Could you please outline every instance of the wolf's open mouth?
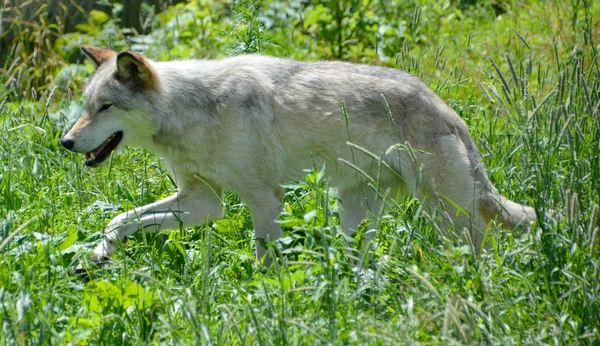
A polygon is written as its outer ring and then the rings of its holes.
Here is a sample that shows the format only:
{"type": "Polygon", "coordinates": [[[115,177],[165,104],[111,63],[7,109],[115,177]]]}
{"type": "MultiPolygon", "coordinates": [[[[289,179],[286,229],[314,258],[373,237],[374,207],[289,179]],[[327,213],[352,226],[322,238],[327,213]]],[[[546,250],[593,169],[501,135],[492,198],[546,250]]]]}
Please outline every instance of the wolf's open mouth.
{"type": "Polygon", "coordinates": [[[123,131],[118,131],[113,134],[97,148],[90,152],[85,153],[85,165],[91,167],[96,167],[104,161],[109,157],[111,152],[116,148],[123,136],[123,131]]]}

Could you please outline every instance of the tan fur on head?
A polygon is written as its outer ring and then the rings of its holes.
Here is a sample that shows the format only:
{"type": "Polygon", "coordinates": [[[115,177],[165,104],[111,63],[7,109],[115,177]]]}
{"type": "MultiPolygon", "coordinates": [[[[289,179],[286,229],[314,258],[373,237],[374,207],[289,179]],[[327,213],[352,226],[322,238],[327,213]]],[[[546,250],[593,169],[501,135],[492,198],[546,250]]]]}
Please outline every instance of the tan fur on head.
{"type": "Polygon", "coordinates": [[[107,60],[116,56],[118,54],[114,51],[109,49],[85,45],[81,45],[81,50],[89,57],[99,66],[107,60]]]}
{"type": "Polygon", "coordinates": [[[132,81],[142,89],[153,89],[159,92],[159,83],[156,74],[148,60],[140,54],[127,51],[119,53],[109,49],[85,45],[81,45],[81,50],[99,66],[110,59],[116,57],[117,63],[117,75],[120,80],[125,81],[132,81]]]}
{"type": "Polygon", "coordinates": [[[121,81],[131,80],[142,88],[159,90],[158,86],[159,86],[158,80],[154,71],[148,60],[140,54],[131,52],[122,52],[117,55],[117,76],[121,81]]]}
{"type": "Polygon", "coordinates": [[[75,134],[79,133],[81,129],[88,125],[89,123],[93,122],[93,119],[87,111],[84,111],[81,116],[71,129],[69,133],[75,134]]]}

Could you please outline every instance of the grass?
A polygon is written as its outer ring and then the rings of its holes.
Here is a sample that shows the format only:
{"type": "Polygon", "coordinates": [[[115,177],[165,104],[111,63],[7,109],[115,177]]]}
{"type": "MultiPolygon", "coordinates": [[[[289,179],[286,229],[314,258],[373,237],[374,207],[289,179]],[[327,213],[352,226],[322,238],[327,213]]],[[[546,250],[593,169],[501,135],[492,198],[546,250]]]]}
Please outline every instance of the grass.
{"type": "MultiPolygon", "coordinates": [[[[460,237],[435,233],[414,200],[390,201],[390,208],[376,220],[378,226],[370,262],[360,271],[347,264],[334,195],[318,168],[308,167],[306,180],[288,185],[283,215],[284,252],[270,269],[255,266],[250,211],[230,192],[225,198],[227,218],[208,225],[157,234],[135,234],[105,269],[89,267],[90,282],[71,272],[99,241],[102,228],[119,212],[157,200],[176,191],[162,162],[149,152],[130,147],[112,157],[109,165],[99,170],[84,169],[81,157],[60,148],[59,141],[70,113],[76,117],[83,80],[75,66],[64,82],[17,94],[8,83],[0,103],[0,343],[5,344],[333,344],[597,344],[600,339],[600,246],[598,204],[600,200],[600,72],[597,41],[600,4],[588,2],[554,3],[506,1],[507,10],[498,16],[483,4],[463,10],[447,1],[447,8],[413,0],[414,7],[393,15],[408,22],[406,36],[398,42],[382,36],[380,44],[398,48],[398,57],[380,58],[367,35],[335,29],[331,42],[321,30],[318,42],[309,32],[320,30],[317,24],[302,29],[278,20],[277,3],[265,2],[260,9],[241,6],[233,17],[214,4],[173,8],[158,16],[153,35],[136,39],[152,51],[152,37],[164,38],[165,46],[155,57],[190,55],[199,40],[212,43],[206,52],[255,50],[306,59],[328,58],[345,51],[344,59],[396,66],[423,77],[468,123],[494,183],[504,196],[534,206],[539,213],[551,209],[564,216],[560,221],[541,217],[533,227],[519,234],[490,229],[490,251],[476,256],[460,237]],[[182,33],[189,29],[184,19],[190,14],[203,20],[200,38],[166,31],[159,24],[179,19],[182,33]],[[359,41],[345,45],[337,38],[342,34],[359,41]],[[274,26],[264,31],[265,18],[274,18],[274,26]],[[352,47],[364,44],[363,56],[352,47]]],[[[360,15],[370,16],[369,9],[357,7],[360,15]]],[[[87,36],[75,35],[74,42],[91,39],[87,36]]]]}

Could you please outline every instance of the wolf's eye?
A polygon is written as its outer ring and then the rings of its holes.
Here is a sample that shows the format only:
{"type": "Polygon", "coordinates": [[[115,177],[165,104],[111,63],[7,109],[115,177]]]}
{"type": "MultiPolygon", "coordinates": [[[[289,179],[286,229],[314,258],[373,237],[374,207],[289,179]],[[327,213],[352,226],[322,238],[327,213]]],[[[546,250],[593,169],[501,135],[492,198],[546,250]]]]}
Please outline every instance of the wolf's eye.
{"type": "Polygon", "coordinates": [[[99,110],[99,112],[109,109],[112,105],[113,104],[104,104],[99,110]]]}

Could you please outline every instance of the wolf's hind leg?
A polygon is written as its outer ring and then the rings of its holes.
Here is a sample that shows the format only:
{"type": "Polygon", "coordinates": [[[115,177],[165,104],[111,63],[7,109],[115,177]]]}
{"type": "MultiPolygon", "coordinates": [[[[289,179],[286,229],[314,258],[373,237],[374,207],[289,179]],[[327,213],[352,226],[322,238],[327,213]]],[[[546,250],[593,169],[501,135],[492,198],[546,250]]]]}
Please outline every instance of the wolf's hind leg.
{"type": "Polygon", "coordinates": [[[117,248],[118,243],[123,241],[129,236],[139,230],[152,231],[175,229],[184,226],[192,226],[197,225],[224,217],[224,211],[218,199],[222,197],[221,189],[215,190],[205,186],[196,186],[192,189],[184,190],[151,204],[133,209],[127,212],[120,214],[111,221],[106,228],[104,238],[92,253],[92,260],[99,262],[111,256],[117,248]]]}
{"type": "Polygon", "coordinates": [[[436,210],[438,225],[442,229],[455,228],[461,236],[465,234],[469,237],[475,249],[480,249],[484,240],[487,223],[480,213],[479,206],[479,201],[494,192],[493,188],[489,182],[483,166],[479,161],[479,153],[470,148],[457,136],[453,135],[441,136],[436,144],[425,148],[428,154],[419,155],[419,162],[423,167],[423,181],[421,202],[425,204],[425,209],[431,213],[442,204],[443,210],[436,210]]]}

